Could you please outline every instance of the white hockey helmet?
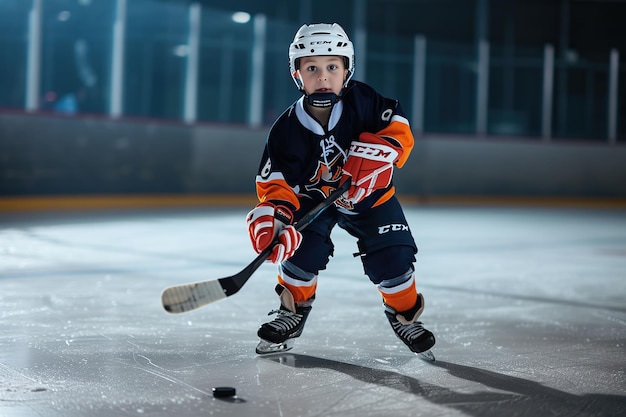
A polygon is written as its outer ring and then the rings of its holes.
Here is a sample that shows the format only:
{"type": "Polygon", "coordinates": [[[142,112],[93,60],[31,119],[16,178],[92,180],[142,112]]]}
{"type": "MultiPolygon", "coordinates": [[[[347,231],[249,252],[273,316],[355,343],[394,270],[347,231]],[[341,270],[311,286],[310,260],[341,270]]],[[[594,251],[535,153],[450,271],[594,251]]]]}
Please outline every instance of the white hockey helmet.
{"type": "Polygon", "coordinates": [[[307,56],[312,56],[335,55],[344,57],[346,62],[346,68],[348,71],[344,86],[345,87],[354,73],[354,47],[343,28],[338,23],[328,24],[320,23],[320,24],[302,25],[295,35],[294,39],[289,48],[290,73],[295,83],[299,90],[303,90],[303,85],[297,73],[299,66],[299,58],[307,56]]]}

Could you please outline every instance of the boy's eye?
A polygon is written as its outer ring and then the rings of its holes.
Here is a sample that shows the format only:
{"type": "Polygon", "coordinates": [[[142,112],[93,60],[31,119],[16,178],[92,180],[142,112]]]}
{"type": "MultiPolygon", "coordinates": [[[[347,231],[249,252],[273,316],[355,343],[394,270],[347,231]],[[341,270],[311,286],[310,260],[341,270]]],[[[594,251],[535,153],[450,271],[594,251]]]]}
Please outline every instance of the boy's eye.
{"type": "Polygon", "coordinates": [[[335,70],[339,67],[337,66],[338,65],[332,64],[328,66],[328,69],[332,71],[333,70],[335,70]]]}
{"type": "Polygon", "coordinates": [[[309,66],[308,68],[307,66],[307,71],[313,72],[317,70],[317,67],[315,66],[309,66]]]}

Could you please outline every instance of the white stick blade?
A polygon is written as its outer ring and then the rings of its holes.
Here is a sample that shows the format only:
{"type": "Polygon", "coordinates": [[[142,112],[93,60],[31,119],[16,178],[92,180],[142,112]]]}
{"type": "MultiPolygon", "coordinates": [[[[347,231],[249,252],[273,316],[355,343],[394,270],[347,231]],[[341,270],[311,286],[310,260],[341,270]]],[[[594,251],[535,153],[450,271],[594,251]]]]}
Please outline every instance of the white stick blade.
{"type": "Polygon", "coordinates": [[[218,301],[226,297],[223,289],[218,280],[204,282],[177,286],[168,288],[162,293],[162,303],[165,310],[174,314],[190,311],[198,308],[210,303],[218,301]]]}

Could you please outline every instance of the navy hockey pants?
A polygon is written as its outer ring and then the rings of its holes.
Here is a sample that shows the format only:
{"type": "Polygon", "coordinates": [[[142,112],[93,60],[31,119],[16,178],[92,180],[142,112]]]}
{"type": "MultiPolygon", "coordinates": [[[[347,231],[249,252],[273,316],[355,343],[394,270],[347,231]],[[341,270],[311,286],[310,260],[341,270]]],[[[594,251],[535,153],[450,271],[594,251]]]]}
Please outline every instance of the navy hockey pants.
{"type": "MultiPolygon", "coordinates": [[[[306,228],[302,231],[303,239],[301,245],[288,262],[313,275],[318,275],[319,271],[325,269],[330,257],[334,251],[334,246],[330,237],[332,229],[337,225],[356,238],[358,247],[365,273],[374,284],[398,277],[413,268],[417,251],[416,245],[402,209],[395,196],[386,202],[363,213],[347,214],[339,212],[335,206],[331,206],[306,228]]],[[[296,220],[313,207],[316,203],[304,204],[296,214],[296,220]]]]}

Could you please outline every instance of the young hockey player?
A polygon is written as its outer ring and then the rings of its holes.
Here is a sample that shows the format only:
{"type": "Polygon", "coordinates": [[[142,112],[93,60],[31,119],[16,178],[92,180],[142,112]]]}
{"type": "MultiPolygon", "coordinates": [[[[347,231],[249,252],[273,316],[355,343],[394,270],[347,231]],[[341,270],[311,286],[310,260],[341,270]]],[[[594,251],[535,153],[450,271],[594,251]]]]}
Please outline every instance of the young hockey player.
{"type": "Polygon", "coordinates": [[[260,203],[246,216],[252,247],[260,254],[278,235],[279,241],[268,259],[279,264],[277,290],[281,304],[275,319],[262,325],[257,333],[261,340],[256,350],[259,354],[283,351],[291,348],[293,339],[300,336],[314,302],[319,271],[325,269],[334,248],[330,236],[335,224],[356,238],[365,273],[381,294],[385,313],[396,335],[415,353],[425,352],[435,344],[435,337],[418,319],[424,308],[424,297],[416,291],[413,265],[417,248],[392,184],[393,169],[404,165],[413,147],[414,141],[409,125],[397,100],[385,98],[364,83],[351,80],[354,70],[354,51],[352,43],[340,24],[304,24],[297,32],[289,48],[290,75],[303,95],[278,118],[269,132],[256,181],[257,192],[260,203]],[[300,233],[293,226],[303,215],[346,181],[352,182],[349,190],[300,233]]]}

